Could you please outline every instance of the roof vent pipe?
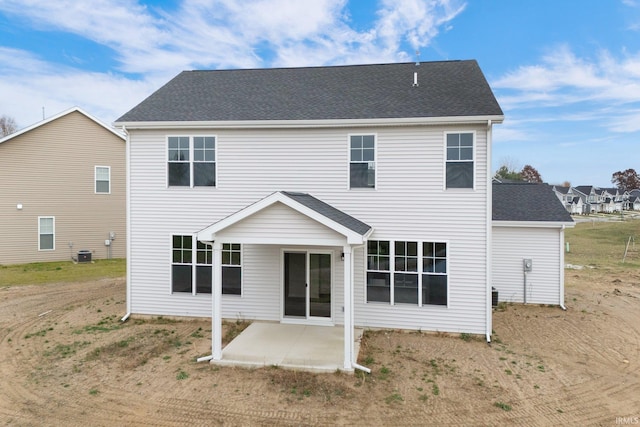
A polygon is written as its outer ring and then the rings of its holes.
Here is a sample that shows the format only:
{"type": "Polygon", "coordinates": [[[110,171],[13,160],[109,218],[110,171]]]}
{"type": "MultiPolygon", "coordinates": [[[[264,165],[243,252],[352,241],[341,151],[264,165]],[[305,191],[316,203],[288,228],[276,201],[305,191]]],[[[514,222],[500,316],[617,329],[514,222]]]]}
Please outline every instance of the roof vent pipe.
{"type": "Polygon", "coordinates": [[[416,72],[414,72],[413,85],[413,87],[417,87],[418,85],[418,73],[416,72]]]}

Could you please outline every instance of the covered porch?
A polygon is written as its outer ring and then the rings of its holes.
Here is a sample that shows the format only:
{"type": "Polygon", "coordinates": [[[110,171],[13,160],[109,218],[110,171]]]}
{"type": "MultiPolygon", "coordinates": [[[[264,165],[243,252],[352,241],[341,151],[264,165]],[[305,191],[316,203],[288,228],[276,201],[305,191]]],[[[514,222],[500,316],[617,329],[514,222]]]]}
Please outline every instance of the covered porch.
{"type": "MultiPolygon", "coordinates": [[[[255,366],[275,365],[309,370],[330,371],[340,370],[353,371],[357,367],[357,349],[361,332],[354,330],[353,309],[353,250],[365,244],[372,231],[370,226],[306,193],[276,192],[198,232],[198,240],[212,247],[213,256],[212,287],[212,354],[198,360],[210,360],[214,363],[255,366]],[[277,277],[272,276],[269,282],[270,294],[264,294],[264,287],[256,288],[256,269],[241,298],[252,299],[251,290],[262,292],[266,306],[280,313],[280,323],[260,323],[261,317],[223,350],[221,337],[223,304],[222,291],[222,248],[232,244],[239,244],[253,247],[280,248],[279,299],[275,299],[277,277]]],[[[256,258],[254,254],[251,262],[256,266],[266,258],[256,258]]],[[[271,263],[267,270],[274,272],[275,263],[271,263]]],[[[233,303],[242,305],[242,299],[233,303]]]]}
{"type": "MultiPolygon", "coordinates": [[[[295,369],[314,372],[333,372],[344,369],[343,351],[344,345],[344,328],[339,326],[325,326],[264,322],[254,322],[226,346],[222,351],[222,358],[212,362],[223,365],[254,367],[275,366],[290,369],[295,369]]],[[[354,360],[358,357],[363,330],[356,327],[354,331],[354,360]]]]}

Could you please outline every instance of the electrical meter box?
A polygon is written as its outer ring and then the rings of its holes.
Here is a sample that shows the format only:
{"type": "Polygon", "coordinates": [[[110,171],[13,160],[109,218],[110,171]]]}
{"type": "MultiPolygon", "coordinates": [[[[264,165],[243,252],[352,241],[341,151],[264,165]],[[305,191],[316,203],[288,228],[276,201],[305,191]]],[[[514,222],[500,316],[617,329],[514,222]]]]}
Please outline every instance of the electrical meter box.
{"type": "Polygon", "coordinates": [[[532,259],[523,259],[523,266],[524,272],[531,272],[532,270],[532,259]]]}

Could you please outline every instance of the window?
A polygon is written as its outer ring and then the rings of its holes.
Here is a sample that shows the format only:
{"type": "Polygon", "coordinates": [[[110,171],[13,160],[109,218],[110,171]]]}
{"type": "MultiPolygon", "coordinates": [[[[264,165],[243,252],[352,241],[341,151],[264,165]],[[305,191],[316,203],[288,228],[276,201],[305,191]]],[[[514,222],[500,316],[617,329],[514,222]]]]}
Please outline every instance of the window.
{"type": "Polygon", "coordinates": [[[110,167],[106,166],[95,166],[95,193],[110,194],[110,167]]]}
{"type": "Polygon", "coordinates": [[[423,242],[422,273],[422,304],[447,305],[447,243],[423,242]]]}
{"type": "Polygon", "coordinates": [[[196,259],[196,293],[206,293],[210,294],[212,291],[211,287],[212,285],[212,257],[213,253],[211,245],[205,244],[197,240],[196,259]]]}
{"type": "Polygon", "coordinates": [[[224,294],[241,295],[241,273],[242,269],[241,262],[241,244],[223,244],[222,251],[222,293],[224,294]]]}
{"type": "Polygon", "coordinates": [[[55,217],[39,217],[38,220],[39,247],[39,250],[55,250],[55,217]]]}
{"type": "Polygon", "coordinates": [[[189,235],[174,235],[172,239],[172,292],[185,292],[192,293],[192,245],[193,237],[189,235]]]}
{"type": "Polygon", "coordinates": [[[430,305],[447,305],[447,244],[438,242],[391,241],[368,241],[367,246],[367,302],[384,302],[392,304],[410,304],[419,306],[430,305]]]}
{"type": "Polygon", "coordinates": [[[376,165],[375,164],[375,135],[352,135],[350,138],[350,188],[374,188],[376,179],[375,174],[376,165]]]}
{"type": "Polygon", "coordinates": [[[418,304],[418,246],[417,242],[413,242],[395,241],[395,250],[394,297],[394,303],[407,303],[418,304]]]}
{"type": "Polygon", "coordinates": [[[369,241],[367,245],[367,302],[391,302],[390,289],[391,278],[390,267],[390,241],[369,241]]]}
{"type": "Polygon", "coordinates": [[[474,166],[473,155],[474,133],[447,133],[446,138],[446,188],[473,188],[474,182],[474,166]]]}
{"type": "MultiPolygon", "coordinates": [[[[172,292],[178,293],[212,294],[213,250],[211,246],[198,241],[191,235],[173,235],[172,240],[172,267],[171,280],[172,292]]],[[[223,244],[222,253],[222,294],[241,295],[241,244],[223,244]]]]}
{"type": "Polygon", "coordinates": [[[185,186],[189,187],[202,186],[216,186],[216,139],[212,136],[172,136],[168,138],[168,186],[185,186]]]}

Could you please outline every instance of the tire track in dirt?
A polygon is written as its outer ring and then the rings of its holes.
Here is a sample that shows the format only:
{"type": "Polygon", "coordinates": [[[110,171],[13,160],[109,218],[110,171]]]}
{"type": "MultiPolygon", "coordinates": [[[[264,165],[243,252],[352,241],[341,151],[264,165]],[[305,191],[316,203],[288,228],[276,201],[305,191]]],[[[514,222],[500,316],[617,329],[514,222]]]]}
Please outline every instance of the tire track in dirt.
{"type": "Polygon", "coordinates": [[[81,304],[113,296],[114,292],[122,287],[123,281],[110,279],[87,283],[67,285],[52,284],[46,285],[3,288],[2,293],[0,324],[2,332],[0,336],[0,345],[13,351],[13,357],[5,357],[0,362],[0,375],[3,379],[3,386],[0,390],[0,414],[7,420],[25,418],[24,414],[32,414],[37,418],[46,419],[47,409],[55,405],[55,401],[43,394],[37,382],[32,379],[32,373],[39,370],[39,361],[42,357],[42,349],[36,336],[49,328],[54,324],[61,321],[75,305],[81,304]]]}

